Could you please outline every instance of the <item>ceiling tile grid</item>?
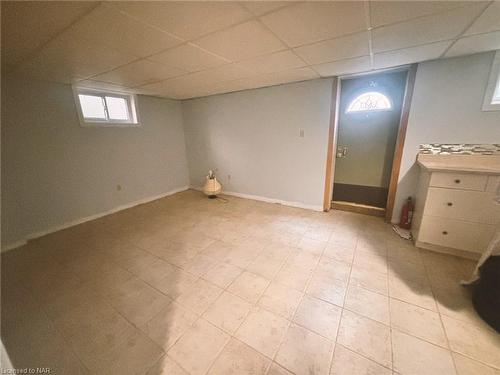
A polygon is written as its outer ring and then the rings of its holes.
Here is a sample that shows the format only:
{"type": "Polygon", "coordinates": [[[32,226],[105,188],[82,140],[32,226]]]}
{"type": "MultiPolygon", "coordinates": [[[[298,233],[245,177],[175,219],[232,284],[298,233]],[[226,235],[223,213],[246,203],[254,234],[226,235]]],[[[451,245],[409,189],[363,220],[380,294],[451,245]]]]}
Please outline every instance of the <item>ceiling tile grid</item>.
{"type": "Polygon", "coordinates": [[[119,89],[170,98],[183,99],[330,76],[363,72],[435,59],[500,49],[500,2],[470,1],[325,1],[321,2],[267,1],[222,2],[218,1],[160,1],[56,2],[41,1],[37,2],[2,2],[2,70],[26,77],[66,83],[78,82],[100,88],[119,89]]]}

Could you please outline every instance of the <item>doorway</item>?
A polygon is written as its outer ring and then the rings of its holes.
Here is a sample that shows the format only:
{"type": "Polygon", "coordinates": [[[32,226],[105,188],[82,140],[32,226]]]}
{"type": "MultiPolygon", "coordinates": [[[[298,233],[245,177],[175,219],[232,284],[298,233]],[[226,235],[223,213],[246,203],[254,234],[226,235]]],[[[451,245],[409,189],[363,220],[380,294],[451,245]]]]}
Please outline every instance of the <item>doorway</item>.
{"type": "Polygon", "coordinates": [[[338,106],[338,117],[336,146],[334,150],[335,166],[333,182],[332,208],[358,212],[385,217],[392,170],[406,87],[408,70],[373,74],[341,79],[338,106]]]}

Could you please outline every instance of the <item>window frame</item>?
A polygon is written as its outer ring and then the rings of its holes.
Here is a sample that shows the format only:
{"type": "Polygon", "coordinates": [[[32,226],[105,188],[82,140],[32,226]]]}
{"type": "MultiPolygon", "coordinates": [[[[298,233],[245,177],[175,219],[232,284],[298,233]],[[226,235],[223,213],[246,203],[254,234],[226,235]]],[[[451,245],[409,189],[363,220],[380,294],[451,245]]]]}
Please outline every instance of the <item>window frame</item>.
{"type": "Polygon", "coordinates": [[[483,103],[482,110],[485,111],[500,111],[500,103],[492,103],[496,90],[500,90],[500,50],[497,50],[493,59],[487,86],[486,87],[483,103]]]}
{"type": "Polygon", "coordinates": [[[393,111],[394,107],[393,103],[390,97],[381,91],[371,90],[373,91],[363,91],[360,93],[358,92],[354,98],[349,102],[345,108],[345,113],[350,115],[355,114],[365,114],[375,112],[382,112],[393,111]],[[378,94],[384,97],[389,103],[389,107],[387,108],[366,109],[362,110],[349,110],[356,100],[357,100],[364,95],[368,94],[378,94]]]}
{"type": "Polygon", "coordinates": [[[136,107],[137,99],[135,94],[116,91],[90,88],[79,86],[73,86],[73,91],[75,103],[80,124],[83,127],[136,127],[140,126],[137,108],[136,107]],[[89,95],[101,97],[104,102],[104,108],[107,118],[108,119],[90,118],[86,118],[84,117],[79,95],[89,95]],[[105,96],[120,98],[124,99],[127,104],[127,108],[129,119],[125,120],[109,119],[108,109],[107,111],[105,96]]]}

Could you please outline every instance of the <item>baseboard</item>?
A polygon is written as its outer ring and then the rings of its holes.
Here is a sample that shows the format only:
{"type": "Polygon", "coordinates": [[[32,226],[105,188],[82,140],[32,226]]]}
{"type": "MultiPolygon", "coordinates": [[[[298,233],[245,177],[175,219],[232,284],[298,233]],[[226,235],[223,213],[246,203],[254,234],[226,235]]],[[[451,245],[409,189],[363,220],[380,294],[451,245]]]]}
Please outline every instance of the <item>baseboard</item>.
{"type": "Polygon", "coordinates": [[[28,235],[22,240],[17,241],[13,243],[2,246],[1,253],[9,251],[24,245],[30,240],[34,239],[65,229],[90,221],[127,209],[143,204],[147,203],[184,191],[189,189],[189,186],[184,186],[158,195],[145,198],[129,203],[115,207],[110,210],[75,220],[59,225],[53,227],[46,230],[35,232],[28,235]]]}
{"type": "MultiPolygon", "coordinates": [[[[229,191],[222,191],[221,195],[226,195],[253,200],[265,202],[269,203],[280,204],[287,206],[305,209],[317,211],[323,211],[323,207],[320,205],[309,205],[299,202],[286,201],[277,199],[260,196],[229,191]]],[[[201,191],[202,189],[201,187],[191,186],[190,189],[201,191]]]]}

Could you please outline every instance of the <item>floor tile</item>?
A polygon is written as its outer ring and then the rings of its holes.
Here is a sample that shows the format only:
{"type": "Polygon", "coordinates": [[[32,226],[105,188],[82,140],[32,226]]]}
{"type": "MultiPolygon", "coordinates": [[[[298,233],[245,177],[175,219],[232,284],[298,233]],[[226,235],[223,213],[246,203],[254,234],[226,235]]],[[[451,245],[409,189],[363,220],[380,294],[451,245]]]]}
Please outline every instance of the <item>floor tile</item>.
{"type": "Polygon", "coordinates": [[[183,368],[191,374],[196,375],[205,374],[213,363],[224,346],[229,339],[228,335],[219,329],[202,319],[199,319],[171,348],[168,352],[168,355],[183,368]]]}
{"type": "Polygon", "coordinates": [[[271,256],[260,254],[247,268],[247,270],[253,273],[263,277],[269,280],[273,278],[280,269],[284,261],[280,259],[277,259],[271,256]]]}
{"type": "Polygon", "coordinates": [[[293,374],[279,365],[275,363],[273,363],[270,368],[268,374],[269,375],[293,375],[293,374]]]}
{"type": "Polygon", "coordinates": [[[389,277],[389,296],[430,310],[437,311],[436,305],[431,288],[426,280],[409,278],[405,279],[401,277],[389,277]]]}
{"type": "Polygon", "coordinates": [[[209,308],[203,315],[204,318],[216,326],[231,334],[239,327],[246,317],[252,305],[248,302],[239,297],[238,297],[227,292],[223,292],[219,297],[209,308]]]}
{"type": "Polygon", "coordinates": [[[161,358],[160,358],[146,374],[147,375],[190,375],[171,359],[168,355],[165,355],[161,358]]]}
{"type": "Polygon", "coordinates": [[[291,319],[302,297],[302,293],[294,289],[272,281],[258,302],[258,305],[287,319],[291,319]]]}
{"type": "Polygon", "coordinates": [[[298,374],[310,374],[325,375],[329,373],[329,367],[334,345],[333,342],[306,329],[292,324],[288,330],[284,340],[276,356],[276,362],[293,373],[298,374]]]}
{"type": "Polygon", "coordinates": [[[336,305],[342,307],[344,303],[344,300],[347,288],[347,282],[341,280],[333,279],[329,277],[322,275],[314,275],[310,281],[306,292],[309,295],[323,300],[336,305]]]}
{"type": "Polygon", "coordinates": [[[236,278],[233,283],[229,286],[227,290],[232,293],[246,300],[251,303],[255,303],[260,297],[269,283],[267,279],[249,272],[245,271],[236,278]]]}
{"type": "Polygon", "coordinates": [[[308,329],[333,341],[335,341],[341,316],[342,309],[339,307],[324,301],[306,295],[302,300],[293,319],[294,322],[308,329]]]}
{"type": "Polygon", "coordinates": [[[388,326],[357,314],[344,310],[343,312],[338,335],[337,342],[349,349],[369,358],[386,367],[392,366],[391,359],[391,345],[390,330],[388,326]]]}
{"type": "Polygon", "coordinates": [[[238,340],[232,338],[226,346],[211,368],[208,374],[219,375],[225,375],[232,374],[237,375],[241,374],[256,375],[264,375],[270,363],[270,360],[250,347],[238,340]]]}
{"type": "Polygon", "coordinates": [[[359,268],[355,265],[353,265],[350,276],[350,285],[352,285],[365,288],[365,289],[369,290],[386,295],[388,295],[388,276],[385,274],[370,270],[366,270],[359,268]]]}
{"type": "Polygon", "coordinates": [[[487,366],[479,362],[473,360],[457,353],[452,353],[452,354],[457,372],[457,375],[500,375],[500,369],[496,369],[487,366]]]}
{"type": "Polygon", "coordinates": [[[299,291],[303,291],[306,286],[307,282],[311,278],[312,271],[308,270],[304,270],[303,268],[297,266],[289,265],[285,264],[278,273],[275,277],[274,281],[279,283],[290,287],[299,291]]]}
{"type": "Polygon", "coordinates": [[[487,364],[500,369],[500,356],[498,355],[500,348],[500,335],[491,329],[485,328],[481,329],[476,326],[444,316],[441,316],[449,342],[452,350],[459,353],[487,364]]]}
{"type": "Polygon", "coordinates": [[[272,359],[284,335],[289,324],[287,320],[263,309],[256,309],[258,310],[251,311],[242,325],[234,335],[239,339],[268,357],[272,359]]]}
{"type": "Polygon", "coordinates": [[[409,334],[420,338],[440,346],[447,348],[448,346],[447,340],[444,332],[439,314],[429,310],[394,299],[390,299],[391,319],[391,323],[392,327],[409,334]]]}
{"type": "Polygon", "coordinates": [[[241,268],[234,266],[230,264],[221,262],[215,265],[208,270],[208,271],[201,277],[224,289],[228,287],[243,271],[241,268]]]}
{"type": "Polygon", "coordinates": [[[221,294],[223,290],[215,285],[205,280],[199,279],[184,293],[179,296],[176,300],[179,304],[199,314],[204,313],[209,307],[217,298],[221,294]]]}
{"type": "Polygon", "coordinates": [[[144,332],[154,341],[163,348],[167,350],[185,333],[198,318],[196,314],[184,308],[175,302],[174,302],[163,309],[155,316],[139,328],[144,332]]]}
{"type": "Polygon", "coordinates": [[[388,368],[384,367],[379,364],[364,357],[350,350],[339,344],[336,344],[332,362],[330,375],[392,375],[392,371],[388,368]]]}
{"type": "Polygon", "coordinates": [[[388,297],[354,285],[350,285],[348,288],[345,300],[344,307],[359,314],[380,322],[389,325],[390,320],[389,315],[389,299],[388,297]]]}
{"type": "Polygon", "coordinates": [[[154,287],[171,298],[174,299],[178,297],[186,292],[192,288],[195,283],[198,279],[198,277],[180,269],[176,269],[169,273],[163,278],[151,284],[154,287]]]}
{"type": "Polygon", "coordinates": [[[326,247],[324,252],[324,256],[325,256],[335,259],[335,260],[345,262],[350,264],[353,262],[354,254],[354,248],[335,243],[328,243],[326,247]]]}
{"type": "Polygon", "coordinates": [[[450,351],[424,341],[393,329],[392,336],[394,370],[401,374],[419,374],[423,375],[432,374],[453,375],[456,373],[450,351]]]}

